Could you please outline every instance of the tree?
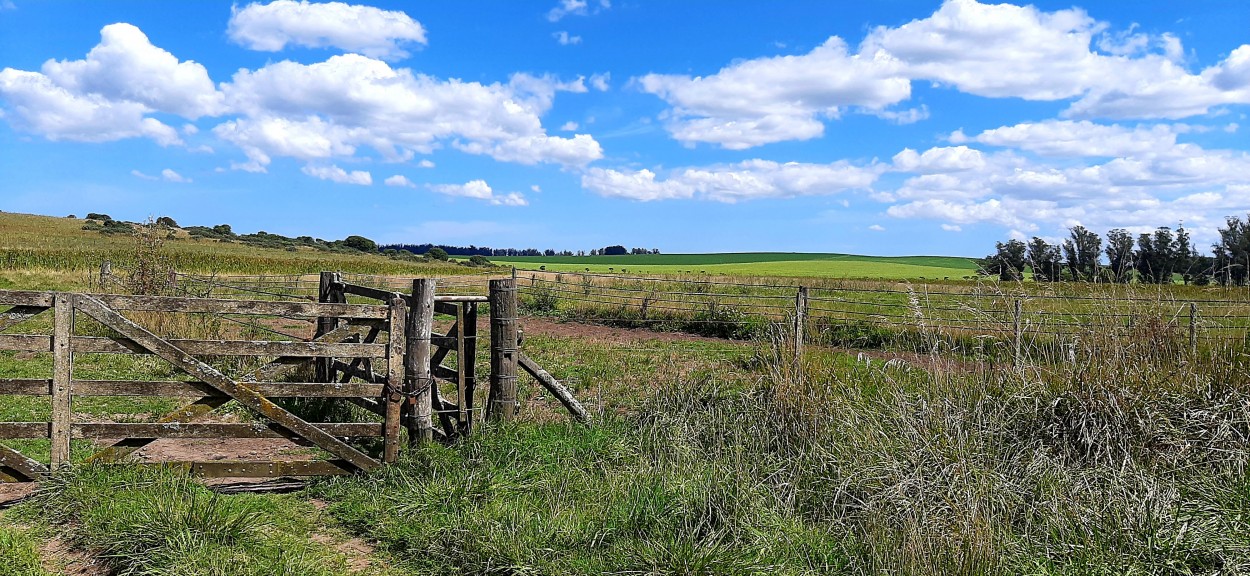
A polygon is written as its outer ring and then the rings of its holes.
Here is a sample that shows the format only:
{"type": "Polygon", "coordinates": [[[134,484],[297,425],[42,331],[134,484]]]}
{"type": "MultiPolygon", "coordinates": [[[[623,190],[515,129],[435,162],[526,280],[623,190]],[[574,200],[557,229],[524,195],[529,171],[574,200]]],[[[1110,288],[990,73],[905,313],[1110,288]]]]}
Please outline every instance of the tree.
{"type": "Polygon", "coordinates": [[[612,255],[624,255],[628,253],[625,247],[621,245],[612,245],[614,246],[609,246],[602,249],[602,254],[611,256],[612,255]]]}
{"type": "Polygon", "coordinates": [[[1013,239],[1006,243],[996,242],[996,253],[977,261],[981,273],[998,276],[1001,281],[1018,281],[1022,279],[1026,263],[1027,244],[1019,240],[1013,239]]]}
{"type": "Polygon", "coordinates": [[[1169,227],[1160,227],[1152,234],[1141,234],[1138,238],[1138,249],[1135,254],[1136,268],[1142,283],[1165,284],[1172,284],[1175,265],[1177,258],[1177,243],[1169,227]]]}
{"type": "Polygon", "coordinates": [[[425,254],[428,258],[436,260],[445,261],[449,260],[449,255],[444,249],[437,247],[433,247],[425,254]]]}
{"type": "Polygon", "coordinates": [[[164,226],[170,228],[179,228],[179,226],[173,218],[166,216],[161,216],[155,220],[156,225],[164,226]]]}
{"type": "Polygon", "coordinates": [[[347,247],[364,252],[374,252],[377,250],[377,246],[376,242],[362,236],[356,235],[350,235],[342,241],[342,244],[347,247]]]}
{"type": "Polygon", "coordinates": [[[1240,285],[1245,284],[1250,273],[1250,216],[1243,222],[1239,217],[1226,217],[1226,227],[1219,229],[1220,241],[1212,246],[1214,254],[1214,280],[1224,285],[1240,285]]]}
{"type": "Polygon", "coordinates": [[[1134,241],[1131,235],[1127,230],[1120,228],[1109,230],[1107,237],[1107,244],[1105,251],[1109,261],[1109,266],[1113,282],[1126,283],[1131,280],[1134,267],[1134,241]]]}
{"type": "Polygon", "coordinates": [[[212,227],[212,232],[221,235],[231,237],[235,236],[230,225],[228,224],[220,224],[212,227]]]}
{"type": "Polygon", "coordinates": [[[1063,251],[1069,269],[1074,280],[1093,282],[1097,277],[1100,256],[1102,249],[1100,236],[1078,224],[1070,229],[1070,238],[1063,243],[1063,251]]]}
{"type": "Polygon", "coordinates": [[[1192,246],[1189,233],[1181,223],[1176,232],[1173,253],[1172,269],[1181,275],[1183,284],[1190,284],[1195,274],[1195,265],[1198,255],[1192,246]]]}
{"type": "Polygon", "coordinates": [[[1040,282],[1048,281],[1053,282],[1060,280],[1062,265],[1061,252],[1059,246],[1049,244],[1039,237],[1033,237],[1028,246],[1028,260],[1029,266],[1032,270],[1034,280],[1040,282]]]}

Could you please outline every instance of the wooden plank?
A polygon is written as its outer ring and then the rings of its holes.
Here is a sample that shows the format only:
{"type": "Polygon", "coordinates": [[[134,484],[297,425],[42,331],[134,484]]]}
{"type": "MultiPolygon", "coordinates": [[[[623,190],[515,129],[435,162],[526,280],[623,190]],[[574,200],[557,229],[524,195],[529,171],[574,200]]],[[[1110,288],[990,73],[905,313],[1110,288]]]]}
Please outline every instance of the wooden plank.
{"type": "Polygon", "coordinates": [[[230,379],[214,368],[197,360],[171,343],[161,339],[118,313],[106,307],[103,303],[89,295],[74,295],[74,301],[78,309],[145,347],[172,364],[230,396],[241,404],[350,463],[361,470],[370,470],[379,466],[378,462],[335,437],[319,429],[270,401],[251,388],[230,379]]]}
{"type": "Polygon", "coordinates": [[[404,397],[402,393],[404,382],[404,352],[406,344],[407,305],[402,297],[395,295],[388,301],[391,313],[389,319],[388,352],[386,360],[385,427],[383,455],[383,462],[393,463],[398,460],[403,401],[404,397]]]}
{"type": "MultiPolygon", "coordinates": [[[[281,375],[291,370],[295,366],[314,360],[304,357],[280,357],[252,372],[250,380],[259,381],[269,381],[278,380],[281,375]]],[[[364,321],[356,320],[331,331],[315,336],[313,340],[321,342],[332,343],[342,342],[353,334],[358,334],[360,324],[370,324],[377,321],[364,321]]]]}
{"type": "MultiPolygon", "coordinates": [[[[207,383],[195,381],[126,381],[74,380],[74,396],[152,396],[178,398],[230,398],[207,383]]],[[[298,397],[319,398],[376,397],[382,395],[383,385],[360,382],[346,383],[284,382],[260,382],[240,381],[266,397],[298,397]]],[[[0,396],[6,392],[4,382],[0,381],[0,396]]]]}
{"type": "Polygon", "coordinates": [[[112,295],[101,294],[92,296],[111,309],[154,311],[285,316],[312,318],[322,317],[341,318],[386,319],[387,310],[385,306],[336,303],[292,302],[259,300],[235,300],[154,296],[112,295]]]}
{"type": "Polygon", "coordinates": [[[66,293],[57,293],[54,299],[54,334],[51,338],[54,357],[53,374],[51,392],[52,401],[50,462],[52,468],[57,468],[68,464],[70,453],[70,425],[72,421],[72,368],[73,360],[74,296],[66,293]]]}
{"type": "Polygon", "coordinates": [[[431,375],[430,363],[431,355],[431,343],[436,285],[435,279],[426,278],[413,280],[412,306],[409,315],[406,329],[407,341],[405,359],[405,394],[408,398],[412,417],[409,423],[409,442],[415,444],[431,442],[433,438],[431,375]]]}
{"type": "Polygon", "coordinates": [[[6,330],[11,327],[21,323],[47,310],[49,307],[35,306],[15,306],[0,314],[0,331],[6,330]]]}
{"type": "Polygon", "coordinates": [[[465,396],[458,399],[459,404],[467,411],[466,419],[461,422],[464,434],[470,434],[473,428],[474,410],[474,400],[476,384],[476,356],[477,334],[477,321],[478,315],[476,303],[470,302],[467,306],[464,323],[458,325],[464,333],[465,345],[464,356],[458,360],[458,373],[463,374],[465,379],[465,396]]]}
{"type": "Polygon", "coordinates": [[[518,365],[536,379],[561,402],[574,418],[583,423],[589,423],[591,419],[589,414],[571,392],[550,374],[523,353],[518,353],[518,365]]]}
{"type": "Polygon", "coordinates": [[[54,292],[24,291],[0,290],[0,305],[25,306],[32,306],[46,308],[51,308],[54,304],[54,292]]]}
{"type": "Polygon", "coordinates": [[[444,302],[449,303],[483,303],[488,301],[487,296],[461,295],[436,295],[436,303],[444,302]]]}
{"type": "Polygon", "coordinates": [[[0,379],[0,396],[47,396],[51,395],[52,379],[0,379]]]}
{"type": "MultiPolygon", "coordinates": [[[[312,357],[330,354],[342,357],[363,357],[380,358],[385,356],[385,346],[376,344],[287,341],[227,341],[184,339],[167,340],[187,353],[195,355],[312,357]]],[[[143,346],[126,338],[89,337],[75,336],[72,341],[76,353],[150,354],[143,346]]],[[[0,335],[0,350],[47,352],[52,350],[52,337],[41,335],[0,335]]]]}
{"type": "Polygon", "coordinates": [[[455,316],[458,306],[452,303],[439,301],[434,301],[434,312],[438,314],[450,315],[455,316]]]}
{"type": "Polygon", "coordinates": [[[466,372],[464,368],[466,353],[466,342],[464,331],[458,328],[465,325],[466,315],[465,308],[467,304],[457,305],[456,326],[457,330],[455,336],[458,368],[456,377],[457,391],[457,402],[459,406],[458,421],[462,430],[467,419],[467,408],[465,403],[466,391],[466,372]]]}
{"type": "Polygon", "coordinates": [[[205,478],[227,478],[231,477],[264,478],[291,476],[297,477],[314,476],[347,475],[351,474],[353,465],[349,462],[340,460],[330,461],[288,461],[284,462],[256,461],[219,461],[182,463],[181,465],[188,467],[191,473],[205,478]]]}
{"type": "Polygon", "coordinates": [[[386,382],[386,376],[371,372],[337,360],[332,363],[332,367],[335,372],[343,374],[348,377],[352,377],[372,383],[382,383],[386,382]]]}
{"type": "MultiPolygon", "coordinates": [[[[221,397],[201,398],[172,412],[168,413],[157,421],[158,423],[181,422],[189,422],[202,417],[228,402],[231,399],[223,394],[221,397]]],[[[118,441],[86,458],[84,462],[114,462],[119,461],[141,448],[153,442],[153,439],[127,438],[118,441]]]]}
{"type": "MultiPolygon", "coordinates": [[[[286,438],[300,440],[299,436],[276,424],[248,423],[77,423],[72,426],[73,437],[89,439],[128,437],[149,439],[162,438],[286,438]]],[[[309,423],[315,427],[338,438],[357,437],[379,437],[384,433],[381,423],[309,423]]]]}
{"type": "Polygon", "coordinates": [[[397,292],[384,290],[347,283],[340,283],[341,289],[344,293],[351,294],[378,300],[382,302],[388,302],[394,297],[399,295],[402,299],[403,295],[397,292]]]}
{"type": "Polygon", "coordinates": [[[46,439],[51,437],[51,422],[0,422],[0,439],[46,439]]]}
{"type": "Polygon", "coordinates": [[[34,481],[48,473],[48,468],[42,464],[6,446],[0,445],[0,470],[11,476],[17,476],[19,481],[34,481]]]}

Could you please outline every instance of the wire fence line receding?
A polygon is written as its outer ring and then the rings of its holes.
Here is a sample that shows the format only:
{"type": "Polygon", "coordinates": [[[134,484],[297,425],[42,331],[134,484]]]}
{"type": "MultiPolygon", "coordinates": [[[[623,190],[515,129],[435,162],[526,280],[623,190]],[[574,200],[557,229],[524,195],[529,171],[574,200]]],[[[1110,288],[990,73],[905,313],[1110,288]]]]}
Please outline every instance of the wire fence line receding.
{"type": "Polygon", "coordinates": [[[960,338],[1073,339],[1111,331],[1169,331],[1190,342],[1218,340],[1245,340],[1250,334],[1250,297],[1225,289],[1188,286],[1095,285],[1059,287],[1045,284],[947,283],[933,285],[861,280],[815,280],[807,286],[759,282],[531,270],[516,271],[523,306],[531,313],[557,315],[567,319],[749,338],[754,329],[770,323],[791,323],[796,315],[804,315],[805,338],[851,343],[857,339],[872,338],[875,330],[941,331],[960,338]]]}

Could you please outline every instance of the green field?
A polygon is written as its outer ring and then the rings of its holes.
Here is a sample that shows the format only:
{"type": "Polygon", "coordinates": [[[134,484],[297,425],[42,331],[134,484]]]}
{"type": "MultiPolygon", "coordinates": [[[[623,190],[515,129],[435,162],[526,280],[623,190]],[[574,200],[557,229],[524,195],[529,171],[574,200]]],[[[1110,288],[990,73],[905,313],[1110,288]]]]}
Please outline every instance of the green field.
{"type": "Polygon", "coordinates": [[[880,257],[829,253],[804,253],[760,252],[755,253],[681,254],[663,254],[604,256],[544,256],[492,258],[492,262],[522,269],[544,269],[552,271],[618,272],[652,274],[701,274],[735,276],[911,279],[958,279],[975,273],[976,265],[969,258],[929,256],[880,257]]]}

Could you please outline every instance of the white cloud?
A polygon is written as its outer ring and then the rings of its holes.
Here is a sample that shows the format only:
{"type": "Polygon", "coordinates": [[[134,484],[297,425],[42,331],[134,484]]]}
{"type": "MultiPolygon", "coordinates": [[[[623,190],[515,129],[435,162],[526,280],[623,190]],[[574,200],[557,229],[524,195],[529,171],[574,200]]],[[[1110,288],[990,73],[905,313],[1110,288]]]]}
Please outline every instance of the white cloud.
{"type": "Polygon", "coordinates": [[[1196,74],[1183,67],[1184,48],[1176,36],[1108,32],[1109,26],[1077,8],[1047,12],[1031,6],[980,3],[975,0],[947,0],[932,15],[895,27],[874,27],[854,52],[836,36],[806,54],[757,58],[734,63],[709,76],[649,74],[637,79],[643,90],[663,98],[671,107],[665,114],[672,137],[686,143],[708,142],[736,150],[774,142],[811,139],[823,134],[825,122],[849,111],[872,114],[897,124],[926,119],[927,107],[895,110],[891,107],[911,99],[911,81],[927,81],[980,97],[1072,102],[1064,115],[1076,118],[1177,118],[1208,113],[1214,106],[1250,102],[1250,44],[1234,49],[1226,59],[1196,74]]]}
{"type": "Polygon", "coordinates": [[[190,61],[180,61],[170,53],[153,45],[141,30],[131,24],[119,23],[105,26],[101,31],[101,41],[81,60],[47,61],[41,71],[57,86],[77,95],[95,95],[108,100],[140,103],[149,111],[166,112],[193,119],[203,116],[214,116],[225,112],[222,94],[216,90],[203,65],[190,61]]]}
{"type": "Polygon", "coordinates": [[[404,59],[410,54],[400,46],[427,44],[423,26],[401,11],[389,11],[367,6],[353,5],[340,2],[311,3],[304,0],[276,0],[268,4],[251,3],[240,9],[234,6],[227,33],[231,40],[250,49],[274,52],[283,50],[288,44],[313,48],[332,47],[373,57],[391,60],[404,59]]]}
{"type": "Polygon", "coordinates": [[[874,231],[879,232],[886,231],[885,227],[882,226],[878,224],[873,224],[868,227],[868,229],[874,231]]]}
{"type": "Polygon", "coordinates": [[[962,227],[958,225],[948,224],[942,224],[941,227],[942,230],[950,232],[958,232],[962,231],[962,227]]]}
{"type": "Polygon", "coordinates": [[[348,172],[338,166],[330,165],[315,165],[310,164],[304,166],[301,170],[306,174],[313,177],[338,183],[361,185],[372,185],[372,178],[370,173],[366,171],[356,171],[348,172]]]}
{"type": "Polygon", "coordinates": [[[16,10],[17,6],[10,0],[0,0],[0,11],[16,10]]]}
{"type": "Polygon", "coordinates": [[[153,176],[142,172],[136,169],[130,171],[131,175],[144,180],[154,181],[160,179],[156,176],[153,176]]]}
{"type": "Polygon", "coordinates": [[[435,168],[436,164],[430,160],[426,159],[421,159],[416,165],[421,168],[430,169],[435,168]]]}
{"type": "Polygon", "coordinates": [[[560,127],[560,131],[567,132],[572,132],[578,130],[579,126],[577,122],[572,121],[568,121],[560,127]]]}
{"type": "Polygon", "coordinates": [[[394,175],[383,180],[386,186],[416,188],[416,186],[413,182],[403,175],[394,175]]]}
{"type": "Polygon", "coordinates": [[[592,9],[588,0],[559,0],[558,4],[547,13],[547,19],[552,22],[556,22],[569,15],[585,16],[594,13],[609,9],[611,6],[610,0],[599,0],[593,4],[596,6],[592,9]]]}
{"type": "Polygon", "coordinates": [[[583,39],[579,36],[571,35],[566,31],[559,31],[551,35],[555,38],[560,45],[573,45],[580,44],[583,39]]]}
{"type": "Polygon", "coordinates": [[[183,176],[171,169],[162,169],[161,176],[165,181],[177,183],[191,183],[192,180],[183,176]]]}
{"type": "Polygon", "coordinates": [[[963,146],[954,147],[939,147],[926,150],[923,154],[919,154],[914,150],[907,148],[894,156],[893,161],[895,169],[909,172],[926,173],[936,173],[969,170],[981,168],[986,164],[981,151],[963,146]]]}
{"type": "Polygon", "coordinates": [[[249,160],[239,168],[263,168],[273,156],[287,156],[301,159],[351,157],[362,147],[371,148],[388,161],[409,161],[416,153],[427,154],[445,143],[468,153],[489,155],[497,160],[524,164],[547,163],[580,166],[603,156],[601,147],[589,134],[566,138],[546,135],[539,117],[550,108],[558,91],[586,91],[582,81],[562,82],[552,78],[516,74],[507,85],[436,79],[404,68],[395,69],[381,61],[350,53],[309,65],[287,61],[271,64],[255,71],[240,70],[231,82],[223,85],[229,103],[245,117],[216,126],[216,135],[241,147],[249,160]]]}
{"type": "Polygon", "coordinates": [[[716,143],[728,149],[742,149],[773,142],[810,139],[824,134],[823,118],[837,117],[845,107],[856,106],[868,109],[883,109],[910,97],[910,82],[899,74],[899,62],[887,55],[850,55],[844,41],[834,36],[808,54],[757,59],[734,64],[706,77],[649,74],[638,79],[642,89],[663,98],[673,107],[668,116],[670,130],[678,141],[716,143]]]}
{"type": "Polygon", "coordinates": [[[457,197],[463,197],[486,201],[493,205],[524,206],[529,204],[522,194],[513,192],[502,195],[496,195],[490,186],[483,180],[478,179],[462,184],[450,184],[428,185],[429,190],[442,194],[457,197]]]}
{"type": "Polygon", "coordinates": [[[594,89],[602,92],[610,90],[610,73],[598,73],[590,75],[589,82],[594,89]]]}
{"type": "Polygon", "coordinates": [[[623,172],[613,169],[591,168],[582,175],[582,187],[604,196],[625,198],[643,201],[674,199],[706,199],[732,203],[742,200],[833,194],[854,189],[866,189],[876,180],[881,170],[879,166],[862,167],[843,161],[827,164],[780,163],[763,160],[749,160],[737,164],[685,169],[674,173],[663,179],[658,179],[655,173],[646,169],[623,172]]]}
{"type": "Polygon", "coordinates": [[[63,140],[87,142],[104,142],[137,137],[148,137],[163,146],[182,144],[175,129],[153,118],[145,117],[149,109],[141,103],[128,101],[112,101],[96,94],[76,94],[55,84],[43,74],[6,68],[0,72],[0,93],[9,105],[3,116],[17,129],[37,134],[54,141],[63,140]]]}
{"type": "Polygon", "coordinates": [[[959,132],[951,137],[952,142],[977,142],[988,145],[1024,149],[1044,156],[1067,157],[1113,157],[1166,151],[1176,146],[1176,137],[1180,130],[1173,126],[1161,124],[1128,128],[1117,125],[1102,125],[1087,121],[1071,121],[1050,120],[1036,123],[1024,123],[987,130],[970,139],[959,132]]]}

